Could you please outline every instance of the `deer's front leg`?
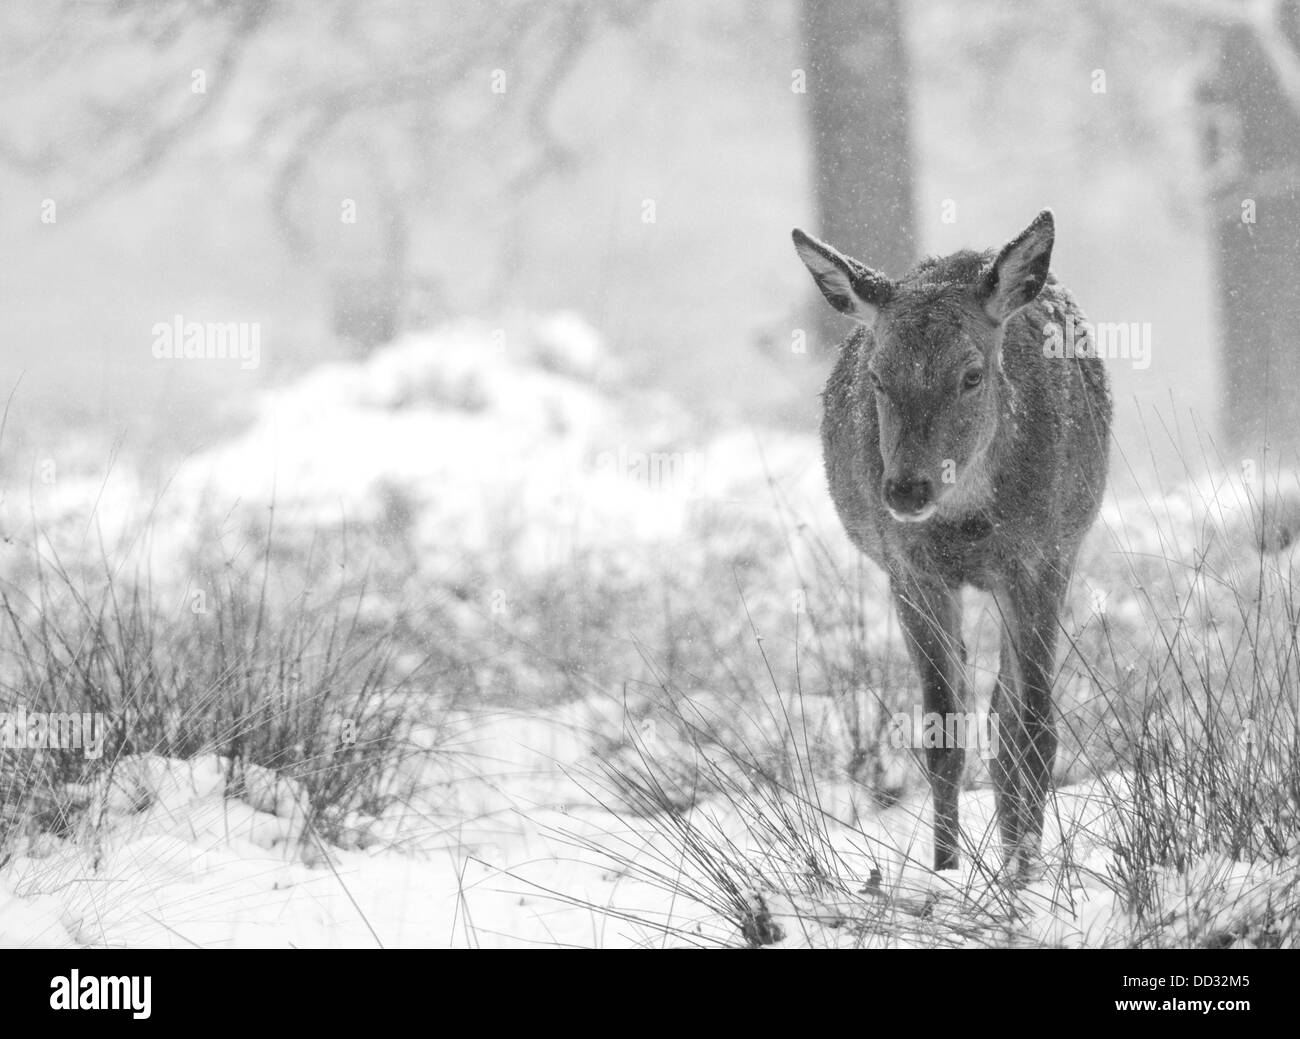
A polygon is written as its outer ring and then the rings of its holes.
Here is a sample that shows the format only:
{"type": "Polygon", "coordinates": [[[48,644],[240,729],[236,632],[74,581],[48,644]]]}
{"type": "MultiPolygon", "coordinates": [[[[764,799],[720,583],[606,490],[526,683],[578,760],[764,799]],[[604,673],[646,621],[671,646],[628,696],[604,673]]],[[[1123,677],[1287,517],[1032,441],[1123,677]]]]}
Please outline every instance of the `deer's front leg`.
{"type": "Polygon", "coordinates": [[[1001,745],[994,777],[999,796],[999,818],[1009,868],[1029,873],[1036,867],[1040,854],[1046,798],[1051,786],[1057,741],[1052,710],[1052,692],[1060,611],[1068,574],[1062,566],[1049,565],[1039,574],[1022,573],[994,593],[1003,624],[1002,661],[995,704],[1001,745]]]}
{"type": "Polygon", "coordinates": [[[1002,612],[999,670],[991,701],[991,718],[997,737],[996,753],[989,766],[994,786],[997,818],[1007,869],[1014,869],[1022,834],[1028,829],[1024,797],[1021,788],[1022,771],[1021,763],[1025,758],[1023,727],[1020,718],[1020,687],[1019,664],[1009,630],[1008,617],[1011,607],[999,602],[1002,612]]]}
{"type": "MultiPolygon", "coordinates": [[[[965,652],[961,637],[961,604],[956,592],[939,583],[923,579],[896,576],[891,579],[891,588],[910,654],[921,680],[924,708],[927,714],[938,714],[945,734],[949,733],[948,716],[959,713],[963,702],[965,652]]],[[[953,740],[943,739],[938,746],[925,748],[925,759],[934,805],[934,866],[936,870],[957,868],[959,843],[958,798],[964,766],[964,749],[953,740]]]]}

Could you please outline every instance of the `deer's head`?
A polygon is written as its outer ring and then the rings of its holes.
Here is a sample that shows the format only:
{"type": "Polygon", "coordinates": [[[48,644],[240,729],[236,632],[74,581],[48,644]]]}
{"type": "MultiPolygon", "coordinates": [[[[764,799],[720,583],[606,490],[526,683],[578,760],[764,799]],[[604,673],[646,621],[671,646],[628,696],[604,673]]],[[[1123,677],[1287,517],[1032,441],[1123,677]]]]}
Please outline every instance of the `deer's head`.
{"type": "Polygon", "coordinates": [[[872,330],[874,349],[861,351],[856,399],[875,403],[883,472],[880,494],[894,519],[905,523],[929,520],[946,496],[981,479],[998,430],[1002,376],[1000,354],[1005,323],[1018,310],[1035,299],[1047,280],[1054,235],[1053,216],[1047,209],[994,256],[967,251],[924,261],[897,282],[796,229],[793,233],[795,247],[829,304],[872,330]]]}

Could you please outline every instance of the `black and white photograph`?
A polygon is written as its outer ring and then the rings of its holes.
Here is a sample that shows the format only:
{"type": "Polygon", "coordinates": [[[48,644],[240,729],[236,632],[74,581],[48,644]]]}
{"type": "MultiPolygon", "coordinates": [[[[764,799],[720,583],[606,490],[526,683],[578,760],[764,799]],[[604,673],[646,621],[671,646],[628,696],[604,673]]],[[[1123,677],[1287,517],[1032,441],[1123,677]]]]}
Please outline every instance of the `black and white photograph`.
{"type": "Polygon", "coordinates": [[[1245,1016],[1264,994],[1228,951],[1300,947],[1300,67],[1300,0],[7,0],[0,26],[0,948],[58,956],[33,999],[50,1010],[149,1016],[149,986],[106,957],[133,950],[746,949],[1144,951],[1144,971],[1116,970],[1103,1010],[1245,1016]]]}

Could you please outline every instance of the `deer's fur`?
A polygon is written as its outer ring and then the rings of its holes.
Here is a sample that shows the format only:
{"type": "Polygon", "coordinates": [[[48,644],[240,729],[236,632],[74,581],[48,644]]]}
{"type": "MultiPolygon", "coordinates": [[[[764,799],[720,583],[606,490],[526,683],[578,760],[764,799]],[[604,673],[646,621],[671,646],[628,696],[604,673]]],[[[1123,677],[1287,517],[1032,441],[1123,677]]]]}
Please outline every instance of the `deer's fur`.
{"type": "MultiPolygon", "coordinates": [[[[1029,871],[1037,861],[1056,745],[1051,699],[1060,609],[1081,541],[1096,517],[1105,485],[1111,405],[1104,364],[1095,357],[1045,355],[1046,323],[1084,318],[1071,294],[1048,273],[1055,225],[1046,211],[998,253],[964,251],[924,261],[896,282],[796,230],[795,246],[830,304],[861,323],[843,344],[823,395],[822,441],[830,494],[852,542],[886,571],[914,665],[920,674],[925,711],[946,714],[963,711],[965,652],[961,636],[960,589],[966,584],[990,592],[1002,622],[1000,669],[991,709],[998,719],[999,755],[991,764],[1007,865],[1029,871]]],[[[961,747],[939,747],[925,750],[934,803],[935,869],[956,867],[960,838],[957,803],[964,765],[961,747]]]]}

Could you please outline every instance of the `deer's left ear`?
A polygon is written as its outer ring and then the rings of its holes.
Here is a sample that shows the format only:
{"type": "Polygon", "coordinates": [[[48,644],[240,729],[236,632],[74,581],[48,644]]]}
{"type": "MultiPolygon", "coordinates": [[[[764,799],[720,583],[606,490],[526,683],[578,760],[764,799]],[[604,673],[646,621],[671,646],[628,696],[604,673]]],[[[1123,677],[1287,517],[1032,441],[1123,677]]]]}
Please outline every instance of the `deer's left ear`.
{"type": "Polygon", "coordinates": [[[977,292],[984,309],[992,320],[1001,323],[1019,309],[1035,299],[1046,283],[1054,240],[1054,219],[1051,210],[1043,210],[1023,232],[1003,247],[996,258],[982,272],[977,292]]]}

